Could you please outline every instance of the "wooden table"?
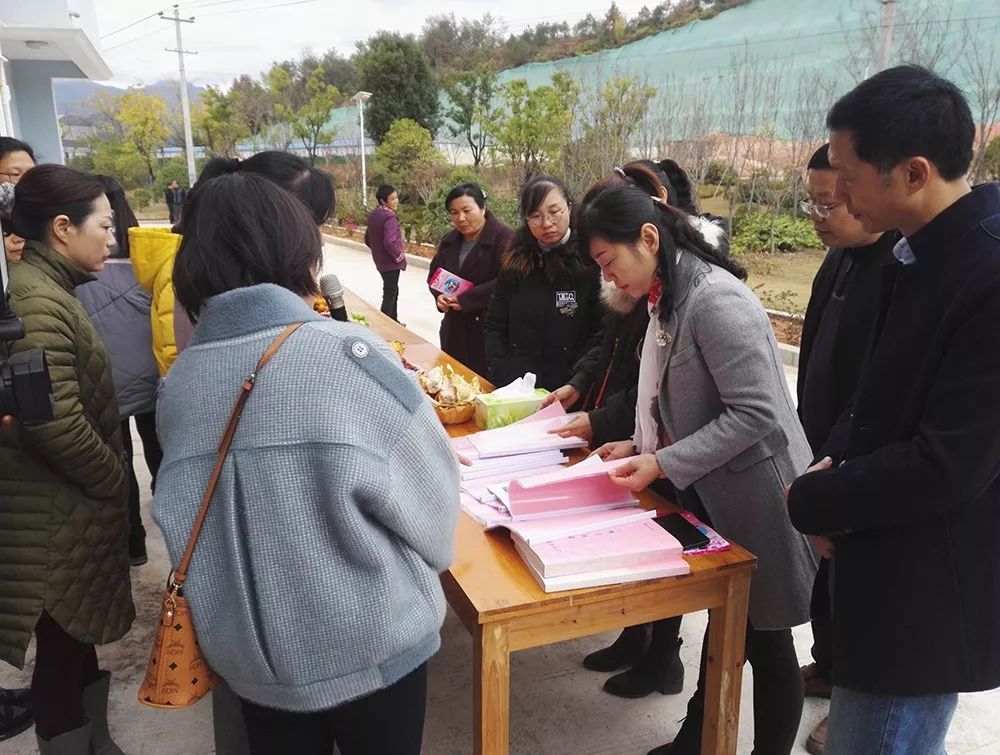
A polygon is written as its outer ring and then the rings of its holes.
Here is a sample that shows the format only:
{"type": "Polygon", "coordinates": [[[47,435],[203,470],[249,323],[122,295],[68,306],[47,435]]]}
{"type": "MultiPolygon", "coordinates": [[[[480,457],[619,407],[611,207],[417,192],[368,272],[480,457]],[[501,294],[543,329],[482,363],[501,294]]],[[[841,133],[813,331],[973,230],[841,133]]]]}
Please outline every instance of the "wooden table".
{"type": "MultiPolygon", "coordinates": [[[[447,599],[471,635],[474,643],[474,752],[492,755],[509,752],[510,656],[512,652],[705,609],[711,614],[709,638],[705,718],[701,752],[706,754],[731,755],[736,754],[750,576],[757,559],[736,544],[727,552],[689,558],[690,575],[545,594],[526,568],[506,532],[488,532],[463,512],[457,524],[455,561],[441,577],[447,599]]],[[[421,368],[450,363],[455,370],[471,377],[473,373],[433,346],[385,316],[348,291],[345,295],[348,310],[365,314],[372,330],[387,339],[407,342],[405,357],[421,368]]],[[[670,509],[672,505],[650,493],[640,496],[645,506],[670,509]]],[[[477,429],[471,424],[447,427],[452,436],[465,435],[477,429]]]]}

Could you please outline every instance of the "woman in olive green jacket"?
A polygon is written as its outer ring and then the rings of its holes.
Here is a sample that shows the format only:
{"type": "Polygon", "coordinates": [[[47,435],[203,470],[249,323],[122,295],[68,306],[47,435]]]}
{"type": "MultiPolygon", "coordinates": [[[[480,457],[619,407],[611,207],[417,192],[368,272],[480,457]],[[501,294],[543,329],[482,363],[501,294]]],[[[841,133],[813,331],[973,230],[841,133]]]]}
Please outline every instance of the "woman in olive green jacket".
{"type": "Polygon", "coordinates": [[[0,348],[0,356],[35,348],[45,349],[54,397],[54,420],[35,424],[17,422],[0,430],[0,659],[22,668],[32,631],[36,636],[37,648],[31,692],[40,753],[120,754],[107,729],[108,673],[99,671],[94,646],[115,641],[127,632],[134,616],[127,549],[128,517],[123,456],[117,407],[107,351],[72,290],[102,268],[113,240],[111,211],[102,184],[93,177],[59,166],[45,165],[28,172],[16,188],[12,220],[16,234],[29,239],[21,260],[10,269],[10,305],[24,323],[26,337],[0,348]]]}

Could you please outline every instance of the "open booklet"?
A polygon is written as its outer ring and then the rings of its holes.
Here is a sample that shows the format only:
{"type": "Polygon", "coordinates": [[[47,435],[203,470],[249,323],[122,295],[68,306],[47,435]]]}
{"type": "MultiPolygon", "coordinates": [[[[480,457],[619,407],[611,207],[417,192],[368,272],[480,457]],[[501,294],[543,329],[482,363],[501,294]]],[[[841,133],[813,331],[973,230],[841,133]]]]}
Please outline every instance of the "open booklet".
{"type": "Polygon", "coordinates": [[[609,527],[652,518],[656,512],[643,509],[632,493],[614,484],[608,474],[627,460],[606,463],[597,457],[591,457],[571,467],[525,475],[509,481],[487,485],[486,494],[476,485],[463,485],[463,509],[487,529],[506,528],[529,545],[601,530],[609,527]]]}
{"type": "Polygon", "coordinates": [[[475,461],[522,455],[547,451],[556,451],[573,448],[585,448],[588,444],[584,438],[575,436],[565,438],[550,432],[565,425],[570,417],[558,401],[519,421],[505,427],[481,431],[456,440],[454,444],[459,451],[475,461]]]}
{"type": "Polygon", "coordinates": [[[611,509],[638,504],[631,492],[615,484],[609,476],[610,472],[625,463],[627,459],[608,463],[594,455],[571,467],[533,476],[513,479],[506,486],[498,485],[491,488],[514,519],[521,520],[568,513],[611,509]]]}

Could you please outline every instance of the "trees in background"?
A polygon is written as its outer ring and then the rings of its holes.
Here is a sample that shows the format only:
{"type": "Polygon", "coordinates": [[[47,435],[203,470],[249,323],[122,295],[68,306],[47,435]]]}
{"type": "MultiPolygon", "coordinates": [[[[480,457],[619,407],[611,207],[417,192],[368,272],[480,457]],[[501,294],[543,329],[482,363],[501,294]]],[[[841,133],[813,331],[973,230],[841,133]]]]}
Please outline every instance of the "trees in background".
{"type": "Polygon", "coordinates": [[[301,140],[312,164],[316,161],[319,145],[331,142],[336,134],[335,129],[329,125],[333,111],[343,100],[340,91],[333,85],[328,83],[322,66],[317,65],[307,76],[304,88],[299,88],[285,67],[276,64],[267,76],[274,105],[274,113],[277,120],[287,125],[294,136],[301,140]]]}
{"type": "Polygon", "coordinates": [[[394,121],[375,152],[373,166],[373,175],[401,188],[405,193],[411,193],[425,205],[430,198],[444,165],[444,157],[434,145],[431,132],[412,119],[403,118],[394,121]]]}
{"type": "Polygon", "coordinates": [[[498,75],[489,65],[482,63],[475,70],[453,74],[446,79],[444,89],[450,103],[444,114],[448,121],[448,129],[452,136],[465,138],[472,155],[474,168],[479,169],[485,157],[490,141],[490,131],[489,124],[492,105],[498,89],[498,75]]]}
{"type": "Polygon", "coordinates": [[[569,185],[583,191],[608,172],[611,167],[629,162],[634,157],[638,133],[647,116],[650,102],[656,93],[656,89],[643,83],[636,77],[616,78],[610,79],[600,88],[592,88],[577,100],[575,119],[579,132],[578,138],[568,143],[563,152],[563,173],[569,185]]]}
{"type": "Polygon", "coordinates": [[[557,161],[563,147],[570,139],[574,106],[580,90],[567,72],[560,71],[552,76],[552,83],[531,89],[525,79],[516,79],[505,84],[500,88],[499,104],[490,117],[490,132],[497,151],[508,160],[519,181],[525,182],[557,161]]]}
{"type": "Polygon", "coordinates": [[[367,41],[359,44],[356,59],[361,87],[374,95],[365,107],[365,122],[368,135],[380,143],[395,121],[402,119],[413,120],[432,133],[436,133],[439,125],[439,109],[438,86],[427,57],[420,45],[413,37],[385,32],[380,32],[367,41]]]}
{"type": "Polygon", "coordinates": [[[213,156],[234,157],[238,155],[237,145],[242,140],[250,136],[250,130],[243,119],[239,117],[235,105],[236,97],[234,91],[225,92],[215,87],[208,87],[202,95],[200,105],[192,119],[193,125],[208,153],[213,156]]]}

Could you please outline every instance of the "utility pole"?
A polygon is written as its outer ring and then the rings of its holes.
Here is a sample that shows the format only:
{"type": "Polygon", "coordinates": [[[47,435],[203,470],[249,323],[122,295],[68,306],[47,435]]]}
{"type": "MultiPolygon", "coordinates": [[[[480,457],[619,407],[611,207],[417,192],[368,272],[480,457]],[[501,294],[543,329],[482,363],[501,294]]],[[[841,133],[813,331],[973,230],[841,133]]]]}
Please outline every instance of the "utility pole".
{"type": "Polygon", "coordinates": [[[892,45],[898,0],[881,0],[883,7],[881,28],[882,32],[877,64],[877,71],[885,70],[888,66],[892,45]]]}
{"type": "Polygon", "coordinates": [[[367,208],[367,188],[366,165],[365,142],[364,119],[364,103],[368,101],[372,96],[371,92],[359,91],[350,99],[357,102],[359,113],[360,137],[361,175],[363,207],[367,208]]]}
{"type": "Polygon", "coordinates": [[[169,52],[176,52],[178,56],[181,101],[189,182],[189,187],[193,185],[196,179],[196,175],[191,117],[184,60],[184,56],[190,54],[196,56],[197,52],[184,50],[181,29],[181,23],[194,23],[194,16],[184,19],[180,17],[179,7],[176,3],[173,7],[173,16],[167,16],[162,12],[158,13],[161,19],[171,21],[175,24],[177,49],[164,48],[169,52]]]}

